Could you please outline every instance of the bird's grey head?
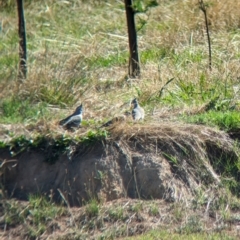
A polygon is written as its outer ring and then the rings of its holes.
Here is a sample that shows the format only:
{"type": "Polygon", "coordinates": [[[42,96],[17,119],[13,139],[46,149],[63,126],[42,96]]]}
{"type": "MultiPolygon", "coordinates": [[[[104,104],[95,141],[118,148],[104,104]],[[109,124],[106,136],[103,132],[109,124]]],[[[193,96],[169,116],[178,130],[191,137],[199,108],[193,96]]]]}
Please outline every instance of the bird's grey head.
{"type": "Polygon", "coordinates": [[[76,108],[75,113],[75,114],[79,114],[83,112],[83,108],[82,104],[76,108]]]}
{"type": "Polygon", "coordinates": [[[138,105],[138,102],[136,98],[134,98],[131,103],[132,105],[133,103],[135,107],[136,106],[138,105]]]}

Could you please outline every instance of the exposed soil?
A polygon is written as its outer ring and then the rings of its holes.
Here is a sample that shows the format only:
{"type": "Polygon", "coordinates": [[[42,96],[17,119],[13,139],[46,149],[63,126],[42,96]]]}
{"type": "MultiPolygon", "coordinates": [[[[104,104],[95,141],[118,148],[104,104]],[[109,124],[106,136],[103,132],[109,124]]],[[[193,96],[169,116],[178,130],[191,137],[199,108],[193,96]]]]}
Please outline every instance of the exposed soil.
{"type": "MultiPolygon", "coordinates": [[[[222,224],[230,230],[234,235],[238,234],[239,221],[232,219],[228,225],[223,219],[219,220],[216,214],[209,211],[209,205],[195,210],[191,207],[199,192],[203,193],[205,199],[212,199],[207,204],[213,204],[224,191],[221,182],[222,165],[226,162],[237,162],[239,157],[234,141],[225,133],[218,130],[202,126],[181,124],[177,123],[145,125],[137,124],[131,126],[124,122],[111,128],[111,138],[89,144],[81,143],[73,143],[61,154],[57,155],[53,148],[43,144],[37,148],[29,148],[15,156],[11,156],[9,149],[0,149],[1,177],[5,197],[14,198],[27,201],[29,194],[42,194],[59,203],[63,202],[68,205],[72,206],[68,213],[60,217],[60,221],[50,222],[48,227],[49,231],[44,233],[40,239],[55,239],[56,236],[63,239],[72,239],[76,227],[79,233],[79,226],[88,226],[89,217],[84,211],[84,207],[78,208],[91,199],[95,198],[102,203],[102,211],[109,211],[104,207],[123,208],[126,216],[120,219],[115,219],[108,213],[94,217],[92,229],[87,227],[82,233],[93,239],[107,233],[103,230],[108,228],[108,232],[117,229],[113,236],[117,237],[136,234],[162,226],[172,224],[172,230],[176,226],[188,221],[191,212],[197,222],[201,220],[203,229],[216,229],[222,224]],[[143,206],[141,211],[133,211],[131,206],[138,204],[143,204],[144,200],[152,200],[143,206]],[[176,204],[178,204],[185,217],[176,218],[176,204]],[[158,211],[153,214],[149,213],[151,204],[156,204],[158,211]],[[188,206],[188,211],[182,210],[188,206]],[[71,228],[67,229],[70,223],[71,228]]],[[[19,236],[19,240],[24,238],[15,233],[20,231],[24,232],[24,224],[6,230],[3,236],[19,236]]],[[[240,174],[236,173],[235,180],[239,182],[240,174]]],[[[239,218],[239,212],[233,213],[233,217],[236,213],[239,218]]]]}

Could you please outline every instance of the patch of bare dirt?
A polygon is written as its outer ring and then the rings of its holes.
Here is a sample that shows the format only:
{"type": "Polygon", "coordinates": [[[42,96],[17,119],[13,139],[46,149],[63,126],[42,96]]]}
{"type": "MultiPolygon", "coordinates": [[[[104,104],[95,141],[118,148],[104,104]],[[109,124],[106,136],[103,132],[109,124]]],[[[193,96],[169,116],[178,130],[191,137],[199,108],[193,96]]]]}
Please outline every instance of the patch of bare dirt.
{"type": "Polygon", "coordinates": [[[147,126],[141,124],[129,125],[124,123],[111,128],[112,138],[89,145],[83,144],[73,144],[62,154],[58,156],[49,148],[28,149],[13,158],[8,149],[1,149],[0,160],[4,165],[1,170],[4,187],[8,195],[19,199],[26,200],[29,194],[43,194],[50,195],[57,201],[62,200],[62,193],[71,206],[78,206],[93,197],[106,201],[122,198],[164,199],[171,202],[190,199],[194,196],[197,190],[201,189],[205,190],[219,185],[221,180],[210,163],[219,160],[219,157],[236,161],[238,157],[234,143],[224,132],[202,126],[172,123],[147,126]],[[54,153],[58,158],[53,162],[45,161],[54,157],[54,153]]]}
{"type": "MultiPolygon", "coordinates": [[[[49,161],[53,154],[52,149],[45,146],[27,149],[14,157],[11,156],[9,149],[0,149],[1,173],[1,182],[4,190],[3,195],[21,200],[27,200],[30,193],[44,195],[57,202],[69,205],[68,213],[48,223],[47,230],[41,235],[41,239],[73,239],[73,235],[82,238],[94,239],[101,236],[114,237],[129,236],[142,233],[148,230],[170,226],[175,231],[188,224],[192,224],[201,228],[195,230],[229,228],[236,236],[239,225],[239,220],[224,219],[220,218],[211,206],[218,204],[218,198],[223,190],[221,182],[221,169],[217,169],[214,163],[219,161],[220,156],[222,162],[229,160],[236,162],[239,158],[234,141],[224,132],[203,126],[174,123],[145,125],[141,124],[130,125],[125,122],[110,126],[111,138],[90,144],[73,142],[68,148],[53,161],[49,161]],[[92,199],[97,199],[101,204],[101,211],[95,216],[91,216],[86,211],[86,207],[76,208],[78,206],[82,206],[92,199]],[[204,201],[199,205],[196,201],[200,193],[204,201]],[[150,202],[133,199],[151,200],[150,202]]],[[[3,228],[3,236],[17,239],[17,232],[26,232],[23,224],[7,230],[3,228]]],[[[235,175],[237,182],[239,176],[235,175]]],[[[23,239],[22,234],[19,239],[23,239]]]]}

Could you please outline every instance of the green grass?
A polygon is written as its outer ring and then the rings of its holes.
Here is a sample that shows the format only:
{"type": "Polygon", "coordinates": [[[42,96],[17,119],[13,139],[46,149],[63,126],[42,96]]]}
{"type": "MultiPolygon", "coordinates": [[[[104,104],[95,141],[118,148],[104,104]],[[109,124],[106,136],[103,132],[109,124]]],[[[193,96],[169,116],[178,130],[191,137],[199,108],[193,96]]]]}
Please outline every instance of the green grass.
{"type": "Polygon", "coordinates": [[[60,105],[72,104],[76,102],[77,100],[74,94],[78,88],[78,92],[84,94],[85,91],[88,86],[87,84],[87,80],[83,77],[83,78],[74,77],[74,75],[72,78],[66,81],[64,81],[57,79],[51,79],[51,86],[47,85],[49,84],[44,84],[40,90],[39,96],[35,97],[30,92],[30,96],[37,99],[50,104],[60,105]]]}
{"type": "Polygon", "coordinates": [[[30,232],[30,236],[35,237],[39,236],[40,235],[45,231],[46,231],[46,227],[47,223],[51,221],[53,219],[60,216],[64,213],[64,209],[59,207],[47,200],[43,197],[35,196],[31,196],[30,195],[29,200],[28,219],[30,219],[31,224],[29,227],[30,232]]]}
{"type": "Polygon", "coordinates": [[[187,233],[183,234],[175,233],[171,233],[166,230],[154,230],[140,236],[131,237],[127,238],[123,238],[126,240],[134,240],[132,239],[141,240],[154,240],[158,239],[165,240],[206,240],[220,240],[218,239],[227,240],[233,240],[238,238],[234,237],[236,238],[227,235],[229,234],[219,233],[187,233]]]}
{"type": "MultiPolygon", "coordinates": [[[[231,39],[239,39],[239,31],[231,31],[231,38],[216,29],[211,30],[212,40],[223,39],[213,44],[214,50],[213,54],[214,70],[212,74],[206,72],[208,58],[205,38],[196,38],[200,22],[191,15],[192,23],[185,22],[186,25],[175,20],[176,12],[180,13],[184,22],[186,19],[179,10],[180,6],[184,9],[192,9],[192,4],[169,3],[161,4],[150,11],[143,30],[139,30],[139,49],[142,71],[142,81],[130,86],[124,81],[128,71],[128,42],[126,28],[126,22],[123,3],[83,3],[77,0],[73,3],[61,2],[52,3],[47,1],[45,5],[31,1],[25,1],[25,11],[27,30],[28,52],[28,78],[24,86],[25,90],[23,102],[19,105],[8,99],[9,95],[5,93],[1,105],[3,109],[1,123],[21,123],[25,121],[34,122],[39,119],[44,118],[55,120],[55,115],[49,117],[46,104],[70,107],[92,97],[95,101],[91,106],[102,109],[101,103],[105,102],[109,105],[124,101],[137,95],[146,109],[160,108],[164,105],[173,109],[184,107],[195,107],[219,98],[218,104],[225,104],[224,110],[221,106],[214,106],[222,111],[229,110],[231,106],[222,101],[234,102],[237,96],[233,91],[233,86],[237,85],[237,73],[231,60],[236,58],[237,51],[227,51],[223,42],[227,42],[234,47],[235,42],[231,42],[231,39]],[[171,9],[172,14],[167,17],[162,16],[164,20],[159,21],[157,14],[151,12],[160,11],[171,9]],[[160,90],[169,79],[175,79],[165,87],[162,96],[159,95],[160,90]],[[21,113],[8,113],[12,107],[19,109],[21,113]],[[233,67],[233,71],[224,70],[223,65],[233,67]],[[22,113],[21,109],[26,107],[26,112],[22,113]],[[84,10],[79,14],[79,8],[84,10]],[[106,18],[112,20],[106,22],[106,18]],[[164,28],[164,32],[158,30],[164,28]]],[[[15,9],[13,0],[3,4],[4,8],[4,18],[3,33],[0,45],[0,49],[3,53],[0,57],[3,69],[0,73],[3,88],[9,85],[9,79],[15,80],[17,75],[18,40],[15,9]]],[[[215,121],[214,116],[209,114],[203,122],[208,125],[215,121]]],[[[22,100],[22,93],[14,91],[14,96],[19,95],[22,100]]],[[[195,6],[193,10],[201,16],[199,9],[195,6]]],[[[98,113],[97,117],[102,118],[105,114],[98,113]]],[[[145,21],[144,16],[138,15],[137,22],[141,17],[145,21]]],[[[231,124],[227,124],[226,128],[231,128],[231,124]]]]}
{"type": "Polygon", "coordinates": [[[3,99],[0,103],[0,107],[2,111],[3,116],[0,121],[2,123],[12,123],[10,124],[17,123],[21,123],[25,122],[30,121],[32,122],[37,120],[48,114],[47,104],[43,102],[41,102],[37,104],[32,103],[30,100],[23,100],[17,97],[7,98],[9,99],[3,99]]]}
{"type": "Polygon", "coordinates": [[[188,115],[183,116],[184,121],[191,123],[201,124],[206,125],[217,127],[221,129],[222,130],[228,131],[232,131],[236,130],[240,128],[240,115],[239,111],[233,111],[229,110],[223,111],[210,110],[210,111],[200,114],[192,115],[188,116],[188,115]]]}
{"type": "Polygon", "coordinates": [[[157,48],[151,48],[149,49],[143,50],[140,54],[140,58],[142,63],[146,64],[149,61],[157,62],[164,58],[164,57],[168,57],[166,56],[170,54],[166,51],[168,50],[164,48],[161,49],[157,48]]]}
{"type": "Polygon", "coordinates": [[[97,56],[90,59],[87,59],[87,64],[92,67],[90,68],[106,67],[104,68],[111,67],[116,65],[118,66],[125,65],[127,64],[128,54],[129,53],[125,52],[122,53],[117,50],[116,49],[115,53],[107,56],[97,56]]]}
{"type": "MultiPolygon", "coordinates": [[[[1,52],[2,58],[0,59],[0,63],[3,69],[4,68],[10,68],[14,69],[15,65],[16,67],[18,63],[18,58],[17,54],[7,54],[7,52],[2,50],[0,50],[0,54],[1,52]],[[5,54],[5,59],[4,57],[5,54]]],[[[1,77],[5,77],[4,75],[1,77]]]]}
{"type": "MultiPolygon", "coordinates": [[[[72,146],[76,147],[77,146],[81,146],[90,147],[102,140],[107,138],[109,136],[109,132],[105,130],[91,130],[87,131],[84,135],[80,136],[76,135],[74,137],[68,134],[58,134],[54,136],[50,137],[51,133],[46,135],[40,134],[33,134],[30,136],[21,135],[17,134],[13,131],[8,130],[4,133],[10,137],[11,141],[6,142],[4,141],[0,141],[0,149],[8,149],[12,156],[16,156],[22,152],[28,150],[33,149],[31,150],[38,149],[44,149],[47,153],[44,161],[50,164],[52,164],[56,162],[61,154],[67,154],[69,158],[71,158],[72,146]]],[[[99,179],[102,179],[104,175],[101,171],[98,171],[99,175],[99,179]]]]}
{"type": "Polygon", "coordinates": [[[86,206],[86,214],[90,217],[94,217],[98,216],[99,212],[99,204],[97,200],[93,198],[93,199],[90,200],[86,206]]]}
{"type": "Polygon", "coordinates": [[[67,212],[63,207],[55,205],[54,203],[42,196],[30,195],[29,197],[29,201],[26,205],[22,205],[17,202],[11,201],[3,201],[4,207],[4,223],[8,226],[14,227],[18,224],[24,224],[29,237],[35,238],[41,235],[45,230],[46,232],[48,222],[50,222],[54,219],[61,216],[67,212]]]}
{"type": "Polygon", "coordinates": [[[109,208],[108,213],[111,220],[114,221],[122,220],[126,219],[126,216],[124,216],[124,209],[122,207],[118,206],[119,207],[114,208],[116,207],[113,208],[109,208]]]}

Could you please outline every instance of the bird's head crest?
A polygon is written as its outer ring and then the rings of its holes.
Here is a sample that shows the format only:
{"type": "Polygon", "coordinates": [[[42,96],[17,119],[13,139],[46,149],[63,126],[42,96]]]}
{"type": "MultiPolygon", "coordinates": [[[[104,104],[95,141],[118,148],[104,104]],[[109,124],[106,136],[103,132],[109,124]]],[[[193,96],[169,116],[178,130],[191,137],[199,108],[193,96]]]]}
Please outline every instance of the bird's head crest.
{"type": "Polygon", "coordinates": [[[134,98],[131,103],[132,104],[137,104],[138,103],[137,98],[134,98]]]}
{"type": "Polygon", "coordinates": [[[83,111],[83,107],[82,104],[76,108],[75,112],[79,112],[79,113],[83,111]]]}

